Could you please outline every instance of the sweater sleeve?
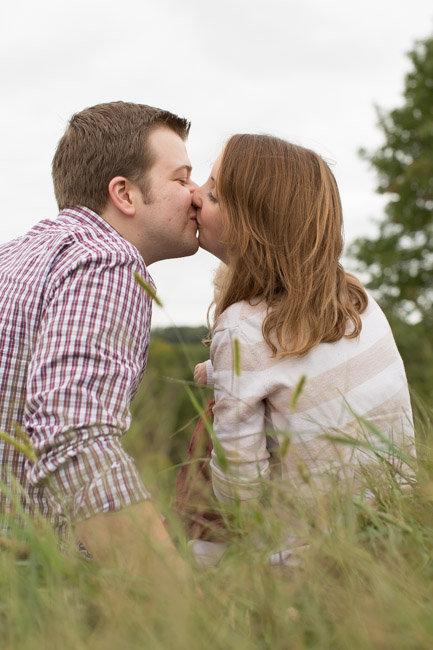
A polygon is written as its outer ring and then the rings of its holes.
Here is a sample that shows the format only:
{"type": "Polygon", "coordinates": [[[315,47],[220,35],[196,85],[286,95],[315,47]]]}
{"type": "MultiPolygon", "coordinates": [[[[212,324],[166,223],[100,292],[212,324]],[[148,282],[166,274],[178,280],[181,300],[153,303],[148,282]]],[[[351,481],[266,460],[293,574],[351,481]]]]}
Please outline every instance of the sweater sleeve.
{"type": "Polygon", "coordinates": [[[212,361],[210,359],[206,361],[206,382],[207,386],[212,387],[214,386],[214,382],[213,369],[212,361]]]}
{"type": "Polygon", "coordinates": [[[260,494],[263,481],[269,478],[269,453],[266,446],[265,418],[266,374],[260,367],[253,344],[239,326],[215,328],[211,351],[213,366],[215,399],[214,414],[214,432],[219,444],[213,451],[211,463],[213,489],[218,501],[230,503],[237,499],[243,501],[255,498],[260,494]]]}

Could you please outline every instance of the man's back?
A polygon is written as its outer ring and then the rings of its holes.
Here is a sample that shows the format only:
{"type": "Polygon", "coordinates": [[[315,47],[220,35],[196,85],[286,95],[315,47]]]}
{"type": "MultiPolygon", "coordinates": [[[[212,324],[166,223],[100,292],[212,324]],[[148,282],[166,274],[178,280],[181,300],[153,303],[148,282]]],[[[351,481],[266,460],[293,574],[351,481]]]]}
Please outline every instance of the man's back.
{"type": "MultiPolygon", "coordinates": [[[[129,426],[129,403],[137,388],[146,364],[151,312],[150,301],[135,283],[133,272],[139,272],[151,282],[142,259],[136,249],[96,214],[86,209],[65,209],[55,221],[47,220],[40,222],[26,235],[0,247],[0,429],[13,435],[17,423],[30,437],[39,461],[32,466],[21,453],[4,441],[0,441],[1,480],[8,488],[1,490],[1,512],[8,513],[15,509],[7,495],[8,490],[14,491],[14,478],[22,485],[27,496],[20,499],[25,511],[31,513],[39,511],[61,530],[64,520],[63,507],[45,484],[54,474],[61,481],[60,492],[69,492],[63,483],[74,484],[75,503],[67,509],[80,509],[76,492],[87,483],[77,457],[86,465],[101,462],[102,454],[116,456],[117,450],[109,438],[123,434],[129,426]]],[[[110,488],[94,487],[93,501],[110,494],[110,488]]],[[[90,495],[81,495],[81,509],[92,509],[90,495]]]]}

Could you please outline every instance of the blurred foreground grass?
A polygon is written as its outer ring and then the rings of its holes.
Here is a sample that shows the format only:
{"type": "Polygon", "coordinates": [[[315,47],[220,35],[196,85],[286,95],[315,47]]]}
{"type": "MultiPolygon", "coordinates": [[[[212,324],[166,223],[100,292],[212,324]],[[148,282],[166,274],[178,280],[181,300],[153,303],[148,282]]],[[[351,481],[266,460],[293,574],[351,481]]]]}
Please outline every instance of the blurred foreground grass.
{"type": "MultiPolygon", "coordinates": [[[[96,567],[73,550],[60,554],[54,534],[30,521],[25,525],[31,553],[26,560],[19,560],[13,548],[0,550],[0,649],[126,650],[131,649],[176,650],[246,649],[301,650],[305,648],[330,649],[432,649],[433,641],[433,417],[425,410],[418,426],[421,463],[417,486],[407,493],[387,477],[385,463],[368,478],[377,501],[374,507],[336,491],[329,499],[333,506],[325,512],[296,497],[280,499],[275,509],[257,507],[248,511],[232,510],[233,545],[216,568],[195,569],[184,538],[177,530],[178,547],[191,567],[191,585],[182,585],[166,573],[150,574],[147,581],[96,567]],[[300,520],[310,550],[303,554],[298,566],[286,567],[269,566],[267,557],[279,546],[285,520],[300,520]]],[[[159,340],[150,352],[160,356],[158,371],[150,365],[145,387],[135,411],[129,450],[137,455],[140,471],[151,486],[160,509],[170,518],[170,503],[175,472],[168,468],[176,455],[181,458],[194,423],[170,439],[179,426],[177,417],[191,419],[194,410],[182,402],[182,385],[161,380],[165,375],[189,379],[188,363],[163,346],[170,343],[159,340]]],[[[188,351],[200,361],[208,355],[197,349],[188,351]]]]}

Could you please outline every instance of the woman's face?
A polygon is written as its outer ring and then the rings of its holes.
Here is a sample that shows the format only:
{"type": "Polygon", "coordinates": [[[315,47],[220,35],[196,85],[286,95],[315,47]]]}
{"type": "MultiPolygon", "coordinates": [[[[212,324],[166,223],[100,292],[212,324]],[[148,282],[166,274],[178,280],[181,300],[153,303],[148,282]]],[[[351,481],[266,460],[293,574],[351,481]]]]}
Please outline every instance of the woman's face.
{"type": "Polygon", "coordinates": [[[221,155],[214,164],[210,176],[204,185],[200,187],[194,192],[192,201],[197,209],[197,220],[199,235],[199,243],[200,247],[214,255],[222,261],[227,263],[226,247],[221,241],[222,237],[223,225],[221,211],[216,192],[216,184],[220,163],[221,155]]]}

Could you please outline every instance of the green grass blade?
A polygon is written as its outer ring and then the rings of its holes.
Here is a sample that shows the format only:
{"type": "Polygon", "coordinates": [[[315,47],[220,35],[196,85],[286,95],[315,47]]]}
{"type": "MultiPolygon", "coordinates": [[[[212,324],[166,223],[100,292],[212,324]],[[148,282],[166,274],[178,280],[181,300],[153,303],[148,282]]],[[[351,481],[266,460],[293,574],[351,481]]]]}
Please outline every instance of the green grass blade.
{"type": "Polygon", "coordinates": [[[159,307],[163,307],[162,303],[158,297],[155,290],[142,278],[138,272],[134,272],[135,279],[140,286],[159,307]]]}
{"type": "Polygon", "coordinates": [[[235,375],[239,377],[241,374],[240,350],[240,348],[239,340],[235,337],[233,340],[233,368],[235,375]]]}
{"type": "Polygon", "coordinates": [[[206,429],[210,435],[218,463],[223,471],[227,471],[229,468],[229,464],[225,456],[222,446],[218,439],[215,435],[212,424],[205,414],[194,394],[188,385],[185,385],[185,389],[192,403],[205,424],[206,429]]]}
{"type": "Polygon", "coordinates": [[[34,451],[29,441],[25,442],[24,441],[20,442],[21,441],[15,439],[6,432],[0,431],[0,439],[2,439],[8,444],[27,457],[31,461],[35,463],[37,459],[34,451]]]}
{"type": "Polygon", "coordinates": [[[303,374],[293,390],[290,402],[290,409],[292,412],[295,411],[298,401],[304,387],[304,385],[306,380],[306,376],[307,375],[303,374]]]}

